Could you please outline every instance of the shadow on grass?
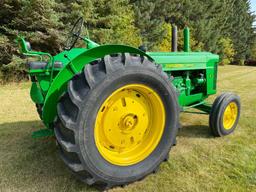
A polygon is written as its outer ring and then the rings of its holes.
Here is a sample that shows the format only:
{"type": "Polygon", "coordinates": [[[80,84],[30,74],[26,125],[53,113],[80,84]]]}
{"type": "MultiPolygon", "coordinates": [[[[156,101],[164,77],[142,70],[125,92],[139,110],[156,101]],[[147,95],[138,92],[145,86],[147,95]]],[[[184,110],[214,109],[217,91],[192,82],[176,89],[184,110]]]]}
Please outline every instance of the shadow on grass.
{"type": "Polygon", "coordinates": [[[213,137],[210,130],[209,126],[203,125],[190,125],[188,126],[183,126],[179,129],[178,134],[178,136],[194,138],[209,138],[213,137]]]}
{"type": "Polygon", "coordinates": [[[59,157],[54,137],[43,138],[39,139],[33,139],[31,136],[32,132],[44,128],[43,124],[39,121],[29,121],[27,122],[17,122],[0,124],[0,178],[4,178],[4,180],[0,180],[0,191],[8,191],[9,188],[13,188],[17,190],[22,190],[26,189],[29,191],[38,191],[36,190],[45,191],[97,191],[96,189],[88,186],[76,179],[66,167],[59,157]]]}
{"type": "MultiPolygon", "coordinates": [[[[97,191],[97,189],[89,186],[77,180],[66,167],[59,157],[54,137],[49,138],[33,139],[31,136],[32,132],[44,128],[43,124],[39,121],[29,121],[27,122],[17,122],[0,124],[0,178],[4,178],[4,180],[0,181],[0,191],[10,191],[8,187],[14,188],[17,191],[62,191],[97,191]]],[[[178,136],[198,138],[207,138],[212,137],[208,126],[200,125],[192,125],[190,126],[183,126],[179,131],[178,136]]]]}

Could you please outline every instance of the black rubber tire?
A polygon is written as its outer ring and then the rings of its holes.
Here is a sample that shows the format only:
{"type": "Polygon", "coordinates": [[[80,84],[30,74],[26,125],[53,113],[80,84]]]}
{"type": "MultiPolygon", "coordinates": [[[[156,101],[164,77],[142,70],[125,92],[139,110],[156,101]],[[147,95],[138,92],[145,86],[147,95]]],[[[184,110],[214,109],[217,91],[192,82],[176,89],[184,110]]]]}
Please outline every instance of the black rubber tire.
{"type": "Polygon", "coordinates": [[[118,54],[107,56],[102,59],[87,65],[82,73],[75,76],[68,84],[68,92],[63,95],[60,100],[57,107],[58,117],[55,123],[55,134],[60,147],[60,154],[64,162],[78,178],[89,185],[94,185],[105,189],[127,184],[139,180],[156,171],[161,162],[165,161],[168,157],[171,146],[175,143],[176,136],[178,128],[179,114],[179,109],[175,90],[172,86],[167,75],[162,71],[160,66],[151,62],[145,57],[135,56],[128,54],[118,54]],[[98,151],[94,139],[94,126],[97,113],[101,105],[104,101],[112,92],[121,87],[132,83],[140,83],[149,86],[158,92],[164,104],[167,118],[163,135],[156,149],[144,160],[134,165],[128,166],[119,166],[111,164],[102,157],[98,151]]]}
{"type": "Polygon", "coordinates": [[[214,103],[213,103],[209,118],[209,124],[212,132],[214,136],[219,137],[225,136],[230,134],[233,133],[237,126],[240,116],[241,106],[240,101],[240,97],[232,93],[223,93],[215,99],[214,103]],[[229,103],[232,103],[230,102],[235,102],[238,108],[238,115],[236,120],[234,124],[231,129],[228,130],[224,129],[223,122],[223,118],[224,112],[229,103]]]}

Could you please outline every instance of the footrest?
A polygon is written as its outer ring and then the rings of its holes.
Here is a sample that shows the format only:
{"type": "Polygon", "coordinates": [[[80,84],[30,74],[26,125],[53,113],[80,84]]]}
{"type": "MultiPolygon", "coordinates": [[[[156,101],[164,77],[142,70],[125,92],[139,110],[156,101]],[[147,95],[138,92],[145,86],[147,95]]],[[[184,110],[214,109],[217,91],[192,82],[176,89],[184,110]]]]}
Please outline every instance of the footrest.
{"type": "Polygon", "coordinates": [[[42,129],[37,131],[36,131],[32,133],[32,138],[38,138],[49,137],[54,136],[54,131],[51,129],[42,129]]]}

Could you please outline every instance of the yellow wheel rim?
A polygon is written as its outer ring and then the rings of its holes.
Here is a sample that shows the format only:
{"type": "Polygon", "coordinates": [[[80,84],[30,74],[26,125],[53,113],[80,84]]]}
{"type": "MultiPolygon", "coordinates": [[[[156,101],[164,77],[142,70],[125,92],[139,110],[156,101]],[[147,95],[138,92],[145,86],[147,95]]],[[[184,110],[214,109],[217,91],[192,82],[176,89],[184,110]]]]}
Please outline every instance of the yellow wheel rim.
{"type": "Polygon", "coordinates": [[[238,107],[236,103],[235,102],[231,102],[226,108],[224,112],[223,121],[223,123],[224,129],[229,130],[232,128],[235,123],[238,116],[238,107]]]}
{"type": "Polygon", "coordinates": [[[110,95],[101,106],[98,112],[95,124],[94,134],[96,145],[98,150],[105,160],[115,165],[124,166],[132,165],[140,162],[147,158],[152,153],[159,143],[163,133],[165,125],[165,109],[161,98],[154,90],[147,86],[140,84],[131,84],[120,88],[110,95]]]}

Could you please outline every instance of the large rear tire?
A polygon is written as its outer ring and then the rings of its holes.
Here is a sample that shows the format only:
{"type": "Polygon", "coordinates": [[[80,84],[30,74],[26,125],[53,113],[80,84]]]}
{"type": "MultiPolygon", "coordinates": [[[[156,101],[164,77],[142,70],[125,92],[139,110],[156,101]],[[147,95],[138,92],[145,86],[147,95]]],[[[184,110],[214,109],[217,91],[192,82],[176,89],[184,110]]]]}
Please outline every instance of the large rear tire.
{"type": "Polygon", "coordinates": [[[55,123],[55,134],[60,147],[60,153],[64,162],[79,179],[90,185],[97,185],[101,187],[108,188],[119,185],[124,185],[141,179],[153,172],[157,170],[158,166],[168,157],[170,149],[175,142],[178,126],[179,114],[179,110],[176,93],[170,82],[168,76],[161,70],[160,66],[153,63],[144,57],[137,56],[133,56],[129,54],[117,54],[115,55],[107,56],[102,59],[87,65],[82,72],[74,77],[68,84],[68,91],[60,99],[57,107],[58,117],[55,123]]]}

